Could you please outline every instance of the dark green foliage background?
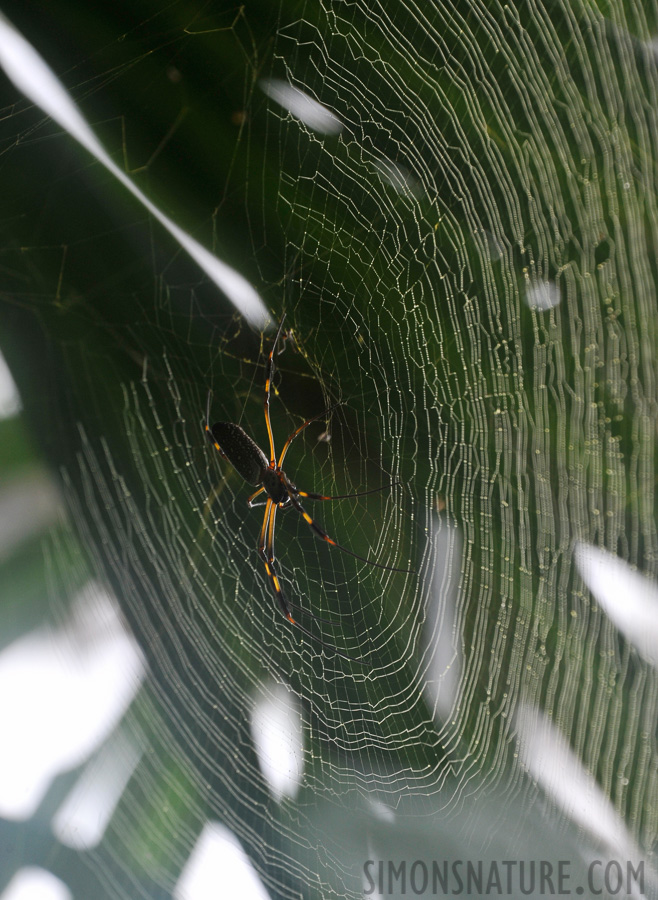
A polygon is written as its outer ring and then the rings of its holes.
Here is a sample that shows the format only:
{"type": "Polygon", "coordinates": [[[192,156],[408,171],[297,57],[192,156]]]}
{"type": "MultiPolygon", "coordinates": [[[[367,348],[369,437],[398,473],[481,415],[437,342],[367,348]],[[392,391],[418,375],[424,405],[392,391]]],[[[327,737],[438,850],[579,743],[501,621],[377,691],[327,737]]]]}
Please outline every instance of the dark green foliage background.
{"type": "MultiPolygon", "coordinates": [[[[252,282],[276,319],[285,307],[299,343],[281,362],[280,396],[291,425],[340,398],[332,448],[300,451],[295,479],[310,490],[320,477],[349,491],[399,477],[396,527],[377,524],[390,509],[379,502],[327,514],[346,544],[366,554],[378,527],[397,536],[388,564],[418,567],[418,581],[393,576],[383,596],[347,568],[356,613],[345,626],[346,646],[374,653],[379,679],[336,678],[317,653],[303,651],[266,604],[267,585],[251,554],[258,517],[246,524],[239,483],[215,510],[221,535],[239,534],[224,572],[207,518],[190,502],[189,471],[202,496],[221,475],[202,440],[206,390],[213,385],[213,415],[235,421],[246,411],[256,440],[266,443],[260,412],[264,337],[249,329],[196,265],[99,164],[4,81],[0,132],[2,207],[0,342],[24,401],[22,423],[1,423],[7,472],[34,453],[62,480],[74,518],[66,580],[99,573],[111,584],[147,658],[153,679],[134,714],[150,740],[149,770],[130,787],[131,810],[118,813],[131,839],[116,826],[98,852],[83,860],[48,841],[45,822],[6,832],[7,874],[32,855],[93,896],[168,896],[197,834],[208,817],[231,823],[273,897],[326,896],[326,891],[357,892],[366,795],[400,804],[403,822],[386,837],[401,848],[419,846],[418,822],[427,816],[427,845],[451,840],[440,817],[447,774],[474,770],[476,797],[507,787],[525,814],[537,796],[515,766],[514,712],[523,699],[555,715],[578,754],[594,732],[604,736],[586,763],[648,854],[656,842],[655,732],[645,756],[635,740],[645,698],[644,666],[587,600],[570,558],[574,540],[588,540],[656,576],[655,481],[656,80],[653,9],[633,5],[489,4],[306,4],[5,4],[4,11],[59,75],[113,158],[164,212],[252,282]],[[467,688],[450,724],[440,728],[425,703],[422,632],[431,554],[427,541],[438,510],[465,536],[459,639],[467,688]],[[115,528],[109,508],[92,508],[81,460],[89,446],[101,461],[107,446],[122,491],[161,537],[173,509],[190,544],[188,561],[217,603],[180,585],[180,606],[157,601],[139,582],[157,586],[171,559],[140,553],[116,566],[100,527],[115,528]],[[312,755],[310,785],[297,805],[275,805],[260,777],[246,721],[242,683],[257,684],[271,675],[286,680],[302,700],[312,755]],[[290,72],[342,118],[350,137],[322,137],[302,130],[265,96],[257,82],[290,72]],[[527,308],[528,286],[550,282],[559,289],[563,305],[548,312],[527,308]],[[325,837],[350,874],[332,881],[308,827],[325,837]],[[372,176],[379,159],[410,175],[401,192],[372,176]],[[232,565],[238,566],[243,608],[235,608],[232,565]],[[140,386],[147,370],[151,404],[140,386]],[[630,787],[616,790],[622,768],[630,787]]],[[[342,564],[289,540],[289,565],[326,615],[324,570],[339,584],[342,564]]],[[[536,833],[530,826],[510,841],[519,854],[536,833]]],[[[17,591],[27,562],[7,578],[17,591]]],[[[482,832],[497,834],[487,806],[482,832]]]]}

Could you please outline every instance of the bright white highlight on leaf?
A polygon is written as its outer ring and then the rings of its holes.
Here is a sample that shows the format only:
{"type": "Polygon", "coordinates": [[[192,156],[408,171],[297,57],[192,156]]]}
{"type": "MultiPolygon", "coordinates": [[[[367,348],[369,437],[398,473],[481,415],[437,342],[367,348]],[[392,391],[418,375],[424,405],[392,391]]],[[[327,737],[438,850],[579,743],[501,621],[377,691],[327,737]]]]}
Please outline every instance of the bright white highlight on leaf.
{"type": "Polygon", "coordinates": [[[462,539],[459,530],[443,520],[434,517],[432,533],[433,539],[432,569],[427,573],[431,581],[431,591],[424,626],[423,636],[427,651],[428,661],[426,669],[425,698],[436,719],[444,720],[450,715],[457,693],[461,668],[461,656],[460,643],[455,628],[455,613],[458,597],[458,588],[461,569],[462,539]]]}
{"type": "Polygon", "coordinates": [[[655,667],[658,667],[658,585],[632,569],[626,562],[605,551],[581,542],[575,549],[575,559],[579,572],[595,599],[616,626],[646,660],[655,667]]]}
{"type": "Polygon", "coordinates": [[[375,162],[375,165],[383,180],[396,190],[401,196],[419,196],[421,192],[417,181],[406,168],[394,163],[389,160],[382,159],[375,162]]]}
{"type": "Polygon", "coordinates": [[[72,620],[62,628],[41,628],[16,641],[0,653],[0,720],[3,724],[3,739],[0,743],[0,816],[23,821],[33,815],[55,776],[79,765],[104,742],[122,717],[134,696],[144,675],[144,666],[139,649],[118,618],[113,601],[98,585],[91,584],[76,598],[72,620]]]}
{"type": "Polygon", "coordinates": [[[78,850],[87,850],[99,844],[122,794],[140,759],[140,750],[127,736],[119,733],[106,743],[95,758],[88,763],[77,782],[53,818],[52,825],[53,833],[61,843],[78,850]]]}
{"type": "Polygon", "coordinates": [[[17,871],[0,896],[0,900],[71,900],[73,895],[69,889],[61,880],[51,873],[39,867],[26,867],[17,871]]]}
{"type": "Polygon", "coordinates": [[[617,859],[640,858],[640,854],[634,844],[614,806],[572,750],[563,735],[547,717],[537,709],[526,706],[520,710],[516,722],[520,743],[520,756],[522,764],[527,768],[545,792],[564,812],[577,825],[584,828],[613,851],[617,859]]]}
{"type": "Polygon", "coordinates": [[[295,696],[282,685],[272,683],[267,691],[254,703],[251,722],[251,732],[262,773],[274,797],[279,801],[285,796],[294,798],[297,794],[303,771],[303,736],[301,712],[295,696]]]}
{"type": "Polygon", "coordinates": [[[155,206],[109,156],[64,88],[40,55],[4,17],[0,15],[0,64],[16,87],[67,131],[119,180],[169,232],[198,264],[251,324],[263,329],[271,318],[258,294],[245,278],[201,245],[155,206]]]}
{"type": "Polygon", "coordinates": [[[61,497],[53,479],[43,469],[32,469],[27,474],[0,487],[0,562],[24,541],[43,531],[56,521],[62,507],[61,497]]]}
{"type": "Polygon", "coordinates": [[[20,411],[21,405],[19,394],[4,357],[0,353],[0,420],[12,417],[20,411]]]}
{"type": "Polygon", "coordinates": [[[553,281],[546,281],[529,285],[526,295],[526,303],[531,309],[535,309],[543,311],[553,308],[559,305],[561,299],[559,289],[553,281]]]}
{"type": "Polygon", "coordinates": [[[382,802],[378,800],[370,800],[368,805],[371,813],[375,819],[388,824],[393,824],[396,820],[396,815],[393,809],[382,802]]]}
{"type": "Polygon", "coordinates": [[[491,262],[497,262],[501,260],[504,252],[504,248],[494,235],[487,231],[485,229],[483,233],[487,243],[489,254],[489,258],[491,262]]]}
{"type": "Polygon", "coordinates": [[[242,900],[269,900],[269,895],[237,839],[228,829],[217,823],[210,823],[205,826],[173,892],[174,900],[206,900],[217,897],[238,898],[242,900]]]}
{"type": "Polygon", "coordinates": [[[265,94],[291,113],[294,117],[305,123],[310,128],[318,132],[332,135],[340,133],[343,128],[343,123],[331,112],[324,106],[299,89],[279,79],[264,79],[260,81],[260,85],[265,94]]]}

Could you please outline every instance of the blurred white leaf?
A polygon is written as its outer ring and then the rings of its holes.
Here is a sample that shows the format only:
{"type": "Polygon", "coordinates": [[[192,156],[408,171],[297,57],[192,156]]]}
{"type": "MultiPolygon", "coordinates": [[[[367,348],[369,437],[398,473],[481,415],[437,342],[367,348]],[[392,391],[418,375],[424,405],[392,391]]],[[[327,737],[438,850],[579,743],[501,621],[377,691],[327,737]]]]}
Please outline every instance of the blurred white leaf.
{"type": "Polygon", "coordinates": [[[223,292],[245,318],[256,327],[264,328],[270,320],[269,314],[256,291],[242,275],[219,259],[178,226],[155,205],[112,160],[63,86],[36,50],[10,23],[4,16],[0,15],[0,64],[16,87],[67,131],[122,183],[130,192],[171,234],[223,292]]]}
{"type": "Polygon", "coordinates": [[[597,602],[628,641],[632,643],[643,658],[653,666],[658,668],[658,585],[633,569],[624,561],[606,551],[580,542],[575,548],[575,561],[581,576],[597,602]]]}
{"type": "Polygon", "coordinates": [[[263,92],[298,119],[315,131],[326,134],[339,134],[344,126],[341,121],[324,106],[299,89],[279,79],[263,79],[260,83],[263,92]]]}

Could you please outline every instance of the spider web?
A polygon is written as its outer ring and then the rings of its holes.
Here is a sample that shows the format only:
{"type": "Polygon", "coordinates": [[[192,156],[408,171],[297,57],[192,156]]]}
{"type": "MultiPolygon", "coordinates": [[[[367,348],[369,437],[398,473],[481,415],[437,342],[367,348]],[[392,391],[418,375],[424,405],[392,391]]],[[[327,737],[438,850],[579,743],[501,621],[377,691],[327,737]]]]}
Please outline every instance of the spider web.
{"type": "MultiPolygon", "coordinates": [[[[366,889],[365,861],[574,858],[574,868],[596,855],[653,859],[658,833],[655,659],[616,622],[592,587],[576,546],[599,548],[656,579],[655,478],[656,89],[655,20],[635,4],[433,4],[354,2],[195,12],[180,3],[128,26],[117,9],[82,49],[71,40],[53,61],[115,162],[121,160],[142,191],[255,285],[271,315],[270,330],[253,329],[121,187],[27,103],[8,111],[4,155],[31,174],[54,154],[58,170],[47,203],[38,189],[12,204],[29,209],[30,227],[10,244],[13,287],[36,329],[15,312],[7,330],[33,367],[14,361],[46,452],[60,471],[72,520],[94,575],[110,586],[149,663],[150,680],[128,717],[145,750],[101,845],[87,860],[108,897],[156,897],[172,893],[206,824],[218,821],[236,837],[271,898],[352,897],[366,889]],[[318,641],[289,626],[281,617],[256,549],[263,509],[247,510],[248,487],[203,437],[207,391],[213,391],[211,420],[236,421],[268,453],[263,408],[265,363],[278,317],[285,311],[289,336],[277,357],[271,411],[277,449],[302,421],[330,409],[292,444],[284,468],[298,489],[334,495],[384,488],[365,497],[303,504],[335,541],[395,571],[375,568],[317,540],[294,509],[278,513],[275,543],[279,574],[296,616],[318,641]],[[265,765],[259,739],[278,708],[290,739],[280,787],[265,765]],[[567,789],[589,791],[592,816],[573,813],[567,789]],[[557,780],[546,775],[536,732],[563,768],[557,780]],[[62,212],[60,203],[83,183],[85,200],[79,216],[62,212]]],[[[53,583],[72,588],[71,570],[54,562],[53,583]]],[[[17,22],[38,47],[35,21],[17,22]]]]}

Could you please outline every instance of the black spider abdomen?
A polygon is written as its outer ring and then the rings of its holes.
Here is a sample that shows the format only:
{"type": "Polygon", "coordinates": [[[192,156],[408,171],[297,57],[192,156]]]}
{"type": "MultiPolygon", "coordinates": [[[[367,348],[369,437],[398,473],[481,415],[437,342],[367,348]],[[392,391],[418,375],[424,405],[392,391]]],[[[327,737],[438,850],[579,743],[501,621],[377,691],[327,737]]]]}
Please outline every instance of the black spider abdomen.
{"type": "Polygon", "coordinates": [[[238,424],[227,422],[217,422],[211,426],[210,431],[214,440],[219,445],[222,453],[244,480],[254,486],[262,484],[264,473],[268,466],[268,461],[263,452],[238,424]]]}

